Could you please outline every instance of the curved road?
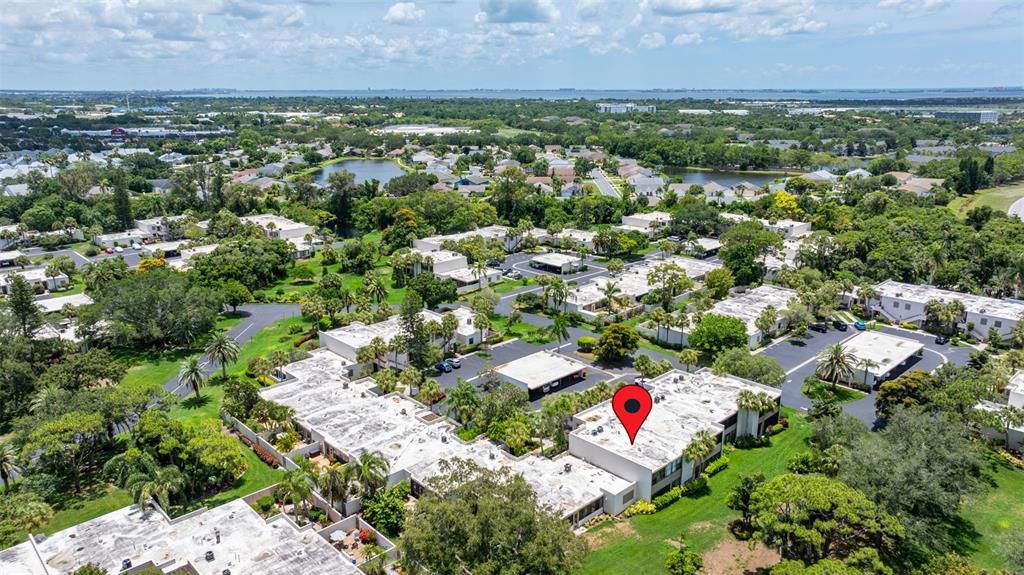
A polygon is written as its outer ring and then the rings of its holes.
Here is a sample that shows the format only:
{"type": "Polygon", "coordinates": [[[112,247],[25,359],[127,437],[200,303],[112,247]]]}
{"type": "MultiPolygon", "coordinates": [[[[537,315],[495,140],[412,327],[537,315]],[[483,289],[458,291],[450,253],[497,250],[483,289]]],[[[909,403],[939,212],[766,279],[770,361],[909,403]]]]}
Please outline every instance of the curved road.
{"type": "MultiPolygon", "coordinates": [[[[269,325],[290,317],[301,315],[301,307],[296,304],[246,304],[238,308],[240,312],[248,314],[233,328],[227,334],[234,339],[240,347],[252,339],[254,335],[269,325]]],[[[179,384],[178,377],[174,376],[163,387],[181,396],[187,396],[190,391],[187,387],[179,384]]],[[[204,355],[199,358],[206,374],[212,374],[220,366],[204,355]]]]}
{"type": "Polygon", "coordinates": [[[1024,198],[1020,198],[1011,205],[1008,210],[1008,215],[1012,217],[1015,216],[1023,220],[1024,220],[1024,198]]]}

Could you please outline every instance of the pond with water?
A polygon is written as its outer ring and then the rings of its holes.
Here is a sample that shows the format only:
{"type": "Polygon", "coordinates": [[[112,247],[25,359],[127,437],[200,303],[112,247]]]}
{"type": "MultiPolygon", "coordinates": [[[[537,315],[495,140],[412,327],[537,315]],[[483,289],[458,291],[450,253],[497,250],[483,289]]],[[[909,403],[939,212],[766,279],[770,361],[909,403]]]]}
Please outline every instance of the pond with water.
{"type": "Polygon", "coordinates": [[[355,159],[329,164],[317,173],[314,178],[315,182],[326,187],[330,174],[343,170],[353,173],[356,184],[375,179],[384,184],[396,177],[400,176],[404,173],[396,164],[389,160],[373,160],[355,159]]]}

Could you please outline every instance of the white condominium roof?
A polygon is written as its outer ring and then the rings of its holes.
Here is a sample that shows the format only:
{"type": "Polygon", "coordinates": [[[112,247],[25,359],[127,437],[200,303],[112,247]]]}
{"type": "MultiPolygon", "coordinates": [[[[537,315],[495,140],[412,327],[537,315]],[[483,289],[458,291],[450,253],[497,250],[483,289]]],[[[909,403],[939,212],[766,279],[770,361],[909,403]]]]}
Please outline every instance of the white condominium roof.
{"type": "Polygon", "coordinates": [[[703,429],[714,435],[724,430],[722,422],[737,412],[736,401],[741,391],[765,392],[774,400],[781,396],[781,390],[730,376],[719,376],[706,369],[694,373],[673,370],[654,379],[647,387],[656,401],[633,445],[613,412],[610,400],[577,414],[575,418],[581,425],[571,433],[578,439],[595,445],[655,472],[679,457],[695,435],[703,429]]]}
{"type": "MultiPolygon", "coordinates": [[[[875,331],[866,331],[858,334],[843,344],[847,352],[859,360],[865,360],[873,362],[867,371],[876,376],[884,376],[909,358],[918,353],[924,348],[924,344],[918,341],[875,331]]],[[[856,369],[862,369],[858,361],[852,366],[856,369]]]]}
{"type": "Polygon", "coordinates": [[[150,562],[169,572],[191,565],[205,573],[221,573],[229,568],[234,573],[269,573],[291,575],[361,574],[358,569],[314,530],[298,531],[292,524],[281,518],[267,522],[243,500],[238,499],[171,524],[159,511],[144,513],[133,505],[61,531],[36,544],[39,554],[35,555],[29,542],[0,553],[0,571],[6,575],[32,575],[44,573],[70,573],[91,562],[109,573],[121,572],[123,559],[130,559],[134,568],[150,562]],[[207,552],[213,552],[212,562],[205,559],[207,552]]]}
{"type": "Polygon", "coordinates": [[[759,331],[755,324],[761,313],[770,305],[780,312],[786,309],[789,301],[796,297],[797,293],[793,290],[769,285],[762,285],[734,298],[726,299],[715,304],[707,313],[727,316],[737,318],[744,322],[748,335],[754,335],[759,331]]]}
{"type": "Polygon", "coordinates": [[[586,369],[588,365],[569,357],[548,350],[544,350],[530,355],[519,358],[502,365],[496,369],[499,374],[524,384],[530,390],[538,389],[552,382],[557,381],[586,369]]]}
{"type": "Polygon", "coordinates": [[[875,286],[876,293],[881,297],[885,297],[924,304],[931,300],[945,301],[960,300],[968,313],[1012,320],[1018,320],[1024,312],[1024,302],[1000,299],[952,291],[930,286],[909,284],[888,280],[875,286]]]}
{"type": "Polygon", "coordinates": [[[318,350],[308,359],[286,366],[285,371],[295,377],[295,381],[278,385],[261,391],[262,397],[293,408],[301,424],[350,457],[357,457],[364,452],[378,452],[389,462],[392,475],[404,470],[421,484],[442,472],[440,461],[457,458],[470,460],[485,468],[507,467],[522,475],[534,489],[541,503],[568,514],[603,496],[604,491],[620,493],[629,486],[629,482],[574,457],[565,457],[554,460],[532,456],[517,459],[487,440],[465,443],[457,438],[454,426],[419,403],[399,394],[378,396],[370,391],[376,384],[371,378],[349,382],[340,375],[339,357],[326,350],[318,350]],[[564,463],[570,463],[570,471],[565,471],[564,463]]]}

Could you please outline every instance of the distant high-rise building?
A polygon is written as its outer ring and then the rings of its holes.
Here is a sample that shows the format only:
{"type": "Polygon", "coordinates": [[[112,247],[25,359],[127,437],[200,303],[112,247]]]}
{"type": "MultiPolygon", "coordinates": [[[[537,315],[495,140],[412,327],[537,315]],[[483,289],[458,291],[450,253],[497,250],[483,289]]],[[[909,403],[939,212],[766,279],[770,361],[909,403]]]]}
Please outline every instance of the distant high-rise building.
{"type": "Polygon", "coordinates": [[[657,111],[656,105],[639,105],[631,102],[629,103],[598,103],[597,108],[600,113],[618,114],[633,113],[653,113],[657,111]]]}
{"type": "Polygon", "coordinates": [[[998,123],[999,113],[995,111],[985,110],[977,111],[941,111],[934,114],[934,118],[981,123],[998,123]]]}

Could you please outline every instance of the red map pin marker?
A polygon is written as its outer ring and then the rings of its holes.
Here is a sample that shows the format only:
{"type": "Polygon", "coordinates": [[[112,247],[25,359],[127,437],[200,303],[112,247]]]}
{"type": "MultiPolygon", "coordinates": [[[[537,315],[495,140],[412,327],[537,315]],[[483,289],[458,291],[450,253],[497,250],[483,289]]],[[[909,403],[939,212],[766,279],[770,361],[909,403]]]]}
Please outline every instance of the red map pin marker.
{"type": "Polygon", "coordinates": [[[619,389],[612,398],[613,411],[626,431],[632,445],[638,432],[648,416],[652,407],[652,398],[648,391],[640,385],[628,385],[619,389]]]}

